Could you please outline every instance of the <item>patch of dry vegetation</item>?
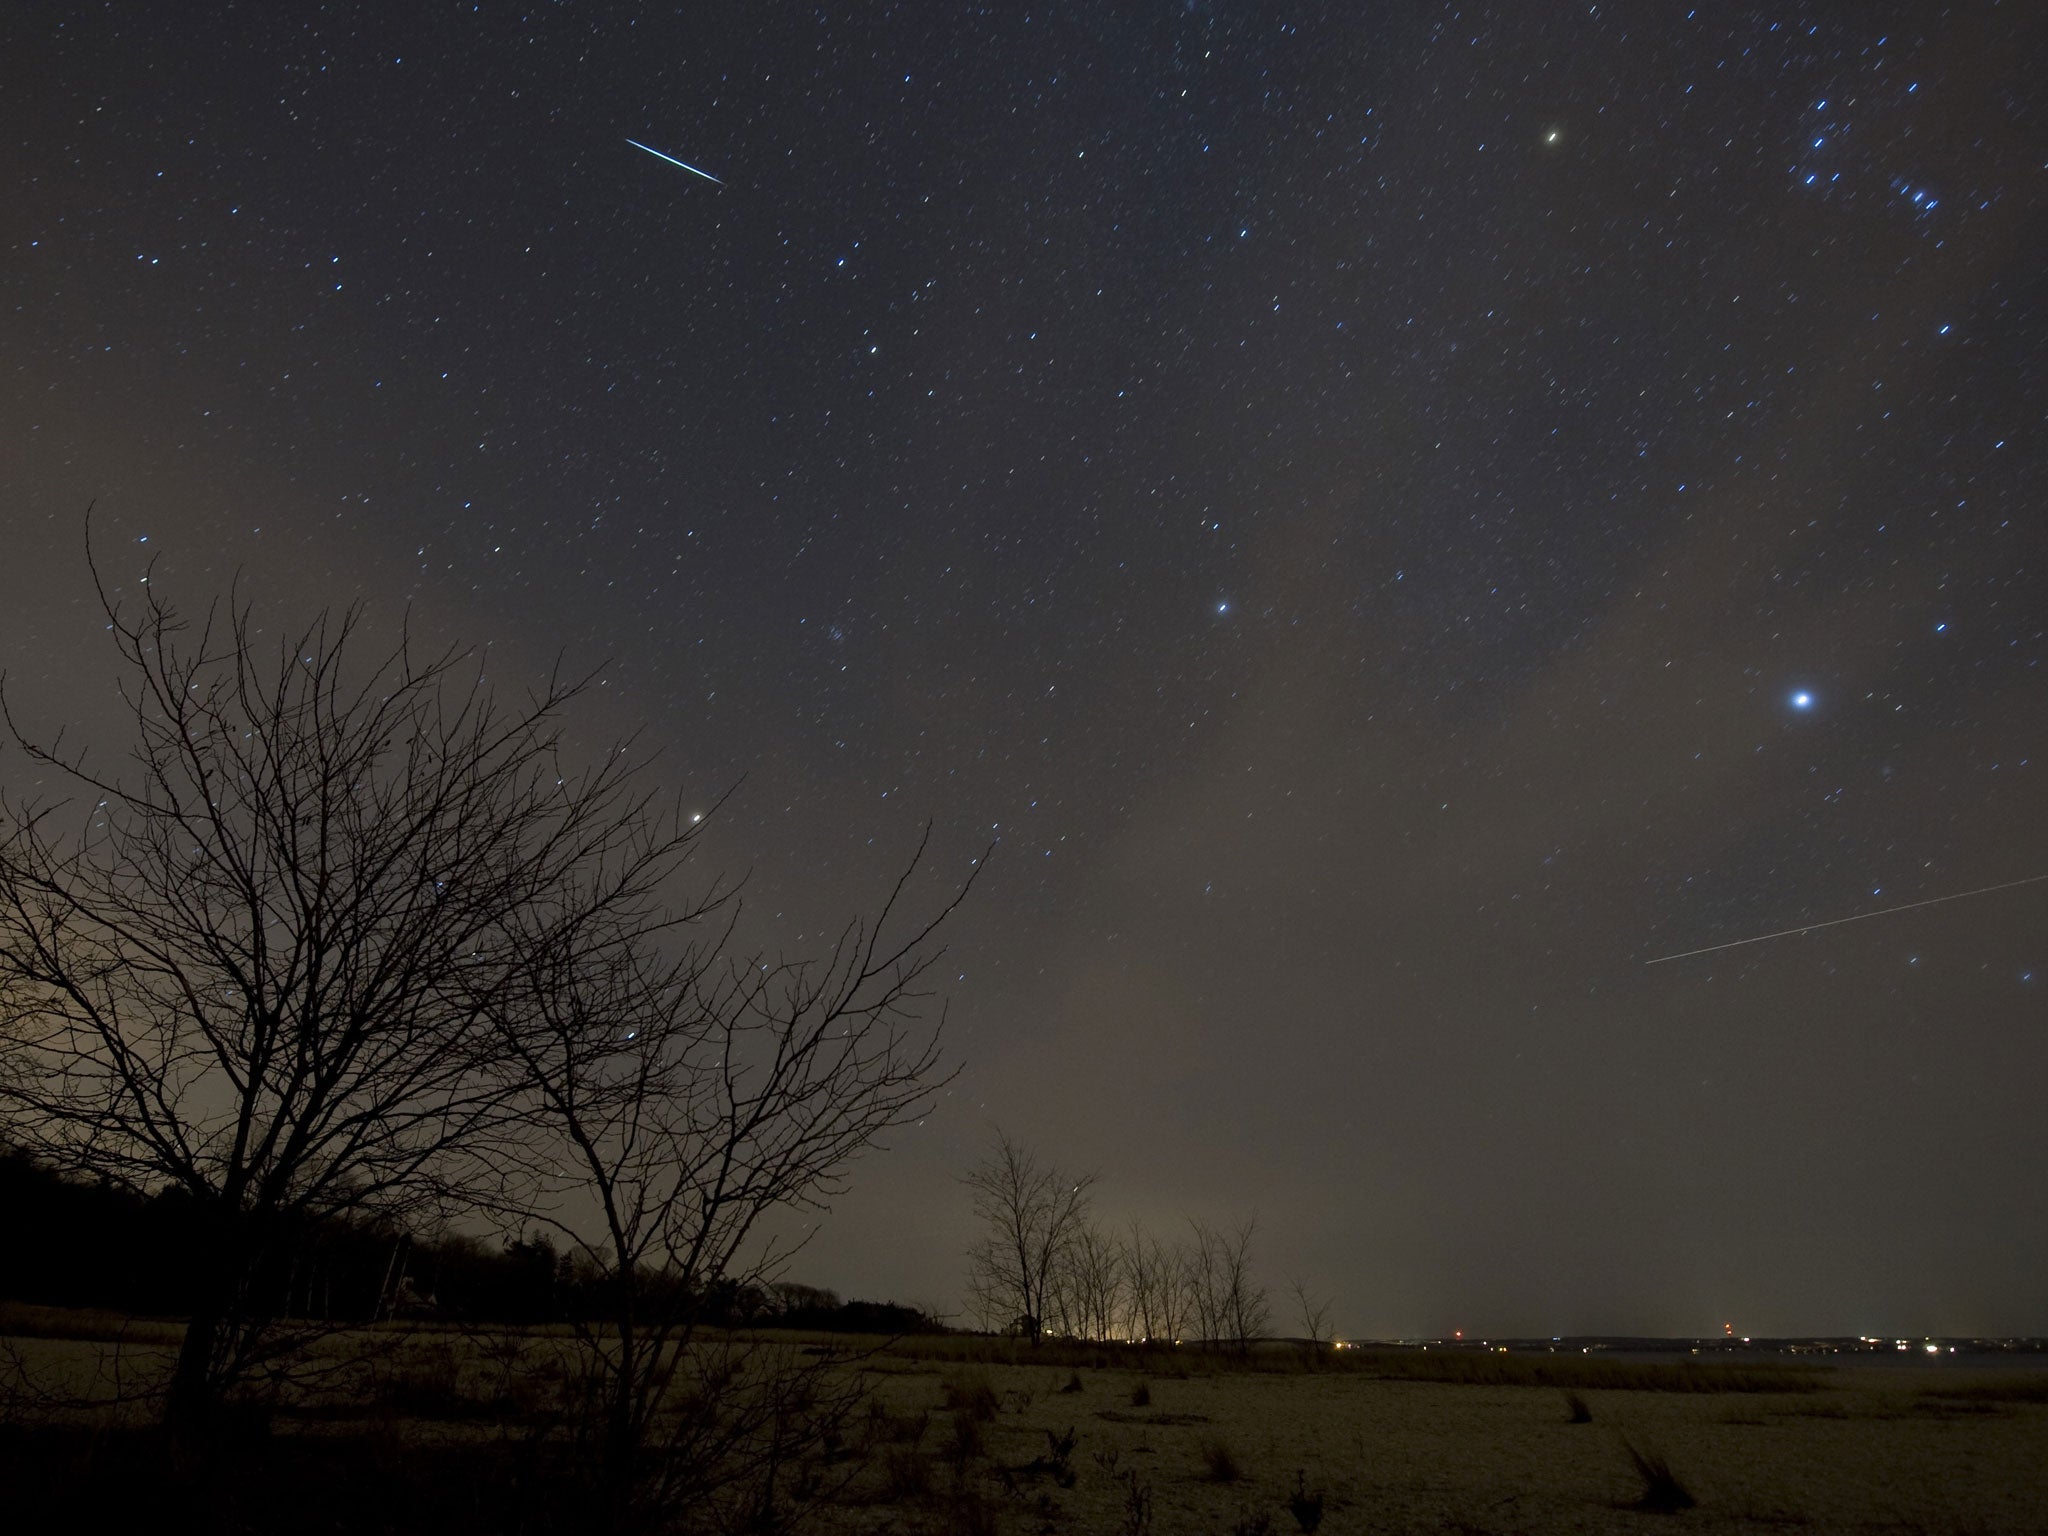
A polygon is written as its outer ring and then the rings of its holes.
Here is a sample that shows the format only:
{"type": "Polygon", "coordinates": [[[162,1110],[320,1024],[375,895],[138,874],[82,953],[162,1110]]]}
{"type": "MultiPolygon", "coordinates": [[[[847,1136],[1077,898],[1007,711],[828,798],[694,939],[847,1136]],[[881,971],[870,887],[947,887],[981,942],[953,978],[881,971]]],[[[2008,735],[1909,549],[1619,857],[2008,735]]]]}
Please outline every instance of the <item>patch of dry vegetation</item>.
{"type": "Polygon", "coordinates": [[[1579,1391],[1594,1390],[1695,1393],[1808,1393],[1827,1386],[1828,1367],[1807,1364],[1625,1361],[1566,1354],[1523,1354],[1448,1350],[1346,1351],[1342,1368],[1382,1379],[1468,1385],[1562,1388],[1579,1391]]]}
{"type": "Polygon", "coordinates": [[[60,1308],[13,1301],[0,1301],[0,1337],[177,1345],[182,1342],[186,1328],[181,1321],[139,1318],[105,1310],[60,1308]]]}
{"type": "Polygon", "coordinates": [[[2004,1379],[1947,1383],[1922,1389],[1920,1395],[1923,1399],[1949,1402],[2008,1405],[2019,1404],[2048,1404],[2048,1374],[2026,1374],[2004,1379]]]}
{"type": "Polygon", "coordinates": [[[1310,1358],[1298,1348],[1255,1348],[1245,1353],[1223,1348],[1046,1339],[1035,1345],[1018,1338],[954,1335],[905,1339],[892,1346],[893,1355],[929,1362],[1048,1368],[1070,1374],[1076,1370],[1137,1372],[1147,1376],[1177,1378],[1225,1374],[1293,1375],[1314,1372],[1392,1380],[1492,1386],[1529,1386],[1565,1389],[1703,1393],[1817,1392],[1828,1383],[1829,1366],[1799,1362],[1634,1361],[1561,1353],[1506,1352],[1478,1349],[1393,1348],[1330,1350],[1310,1358]]]}

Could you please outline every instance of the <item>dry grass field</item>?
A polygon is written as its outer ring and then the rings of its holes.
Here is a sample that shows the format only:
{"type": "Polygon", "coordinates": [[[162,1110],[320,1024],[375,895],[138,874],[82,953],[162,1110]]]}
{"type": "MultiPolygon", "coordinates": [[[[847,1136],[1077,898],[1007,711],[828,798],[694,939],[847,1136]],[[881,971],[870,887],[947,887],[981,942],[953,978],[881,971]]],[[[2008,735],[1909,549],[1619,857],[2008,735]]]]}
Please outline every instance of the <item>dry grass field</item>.
{"type": "MultiPolygon", "coordinates": [[[[1315,1370],[1278,1351],[1248,1369],[1198,1356],[1012,1346],[958,1339],[872,1343],[801,1337],[772,1346],[831,1366],[862,1400],[817,1465],[791,1479],[817,1500],[794,1528],[836,1533],[1231,1536],[1235,1533],[1754,1531],[1957,1533],[2048,1531],[2048,1376],[2009,1369],[1971,1373],[1951,1366],[1693,1367],[1554,1357],[1356,1355],[1315,1370]]],[[[197,1478],[112,1407],[81,1407],[77,1398],[147,1392],[174,1328],[13,1314],[8,1358],[45,1389],[12,1402],[0,1462],[21,1516],[123,1519],[188,1498],[188,1512],[219,1530],[540,1530],[573,1528],[576,1516],[531,1479],[567,1342],[558,1336],[342,1335],[315,1352],[329,1368],[278,1400],[249,1438],[197,1478]],[[174,1496],[130,1508],[94,1470],[118,1458],[129,1494],[168,1479],[174,1496]]]]}
{"type": "MultiPolygon", "coordinates": [[[[1074,1432],[1072,1489],[1031,1478],[1022,1500],[1003,1495],[999,1530],[1130,1531],[1132,1477],[1151,1503],[1151,1529],[1163,1533],[1301,1530],[1291,1506],[1296,1490],[1322,1496],[1323,1532],[1412,1531],[1513,1532],[1628,1531],[1640,1529],[1983,1532],[2048,1530],[2048,1384],[2033,1382],[2030,1402],[1970,1393],[2016,1388],[2017,1382],[1925,1379],[1932,1373],[1868,1368],[1833,1371],[1820,1391],[1739,1393],[1588,1389],[1578,1394],[1591,1419],[1577,1424],[1559,1388],[1380,1379],[1366,1373],[1136,1375],[1127,1371],[1003,1366],[895,1376],[880,1396],[904,1412],[933,1409],[929,1442],[943,1466],[950,1430],[941,1405],[989,1389],[1000,1406],[984,1430],[988,1467],[1015,1466],[1046,1456],[1048,1438],[1074,1432]],[[1642,1508],[1646,1488],[1628,1446],[1664,1461],[1695,1505],[1674,1514],[1642,1508]]],[[[892,1511],[865,1529],[918,1529],[892,1511]]],[[[965,1480],[970,1487],[988,1474],[976,1463],[965,1480]]]]}

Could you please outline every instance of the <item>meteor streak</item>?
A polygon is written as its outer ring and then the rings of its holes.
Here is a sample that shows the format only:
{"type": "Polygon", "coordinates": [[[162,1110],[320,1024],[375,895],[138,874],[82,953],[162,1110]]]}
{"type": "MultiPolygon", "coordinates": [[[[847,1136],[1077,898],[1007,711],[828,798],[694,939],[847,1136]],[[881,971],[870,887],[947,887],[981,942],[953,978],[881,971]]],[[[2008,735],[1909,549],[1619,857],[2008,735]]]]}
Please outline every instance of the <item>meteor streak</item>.
{"type": "Polygon", "coordinates": [[[1656,958],[1645,962],[1645,966],[1659,964],[1824,928],[2010,889],[2048,880],[2048,872],[2033,876],[1859,914],[1814,923],[1656,958]]]}
{"type": "Polygon", "coordinates": [[[718,185],[724,185],[721,179],[697,167],[640,142],[627,138],[625,142],[657,158],[681,168],[718,185]]]}

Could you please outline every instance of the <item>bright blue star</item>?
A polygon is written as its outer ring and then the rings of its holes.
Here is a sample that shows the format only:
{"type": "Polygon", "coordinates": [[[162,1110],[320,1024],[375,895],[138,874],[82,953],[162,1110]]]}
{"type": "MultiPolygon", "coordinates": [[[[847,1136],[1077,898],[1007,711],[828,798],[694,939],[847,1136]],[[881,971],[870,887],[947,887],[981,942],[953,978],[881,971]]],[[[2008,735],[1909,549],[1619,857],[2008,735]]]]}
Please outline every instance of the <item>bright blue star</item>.
{"type": "Polygon", "coordinates": [[[1793,708],[1803,711],[1811,708],[1814,702],[1814,697],[1809,691],[1802,690],[1792,693],[1789,701],[1793,708]]]}

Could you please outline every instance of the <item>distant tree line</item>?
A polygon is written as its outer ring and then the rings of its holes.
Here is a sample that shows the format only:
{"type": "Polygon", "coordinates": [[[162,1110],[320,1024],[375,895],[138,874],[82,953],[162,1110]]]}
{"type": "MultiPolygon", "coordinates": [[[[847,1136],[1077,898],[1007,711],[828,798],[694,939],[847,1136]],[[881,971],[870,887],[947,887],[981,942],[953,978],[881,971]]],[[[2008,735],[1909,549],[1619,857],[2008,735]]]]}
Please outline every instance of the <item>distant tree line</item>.
{"type": "MultiPolygon", "coordinates": [[[[269,1292],[258,1304],[280,1319],[364,1324],[408,1317],[480,1324],[531,1325],[592,1320],[603,1315],[605,1278],[585,1257],[556,1245],[544,1231],[494,1239],[455,1231],[423,1236],[375,1219],[335,1217],[309,1223],[257,1283],[269,1292]]],[[[0,1212],[10,1239],[0,1246],[0,1300],[171,1317],[188,1315],[193,1305],[194,1230],[189,1196],[174,1187],[144,1195],[118,1185],[67,1177],[43,1166],[21,1149],[0,1146],[0,1212]]],[[[708,1324],[900,1335],[943,1331],[943,1325],[916,1306],[842,1298],[832,1290],[791,1282],[760,1284],[722,1278],[694,1300],[693,1310],[708,1324]]]]}
{"type": "MultiPolygon", "coordinates": [[[[987,1155],[965,1176],[982,1232],[969,1251],[968,1293],[971,1310],[987,1328],[1018,1333],[1034,1342],[1044,1336],[1165,1343],[1194,1342],[1243,1350],[1272,1333],[1271,1297],[1254,1266],[1255,1217],[1225,1227],[1190,1218],[1183,1233],[1156,1235],[1135,1218],[1115,1226],[1097,1222],[1091,1199],[1097,1175],[1066,1170],[999,1130],[987,1155]]],[[[1298,1278],[1290,1286],[1305,1343],[1317,1350],[1328,1340],[1328,1304],[1298,1278]]]]}

